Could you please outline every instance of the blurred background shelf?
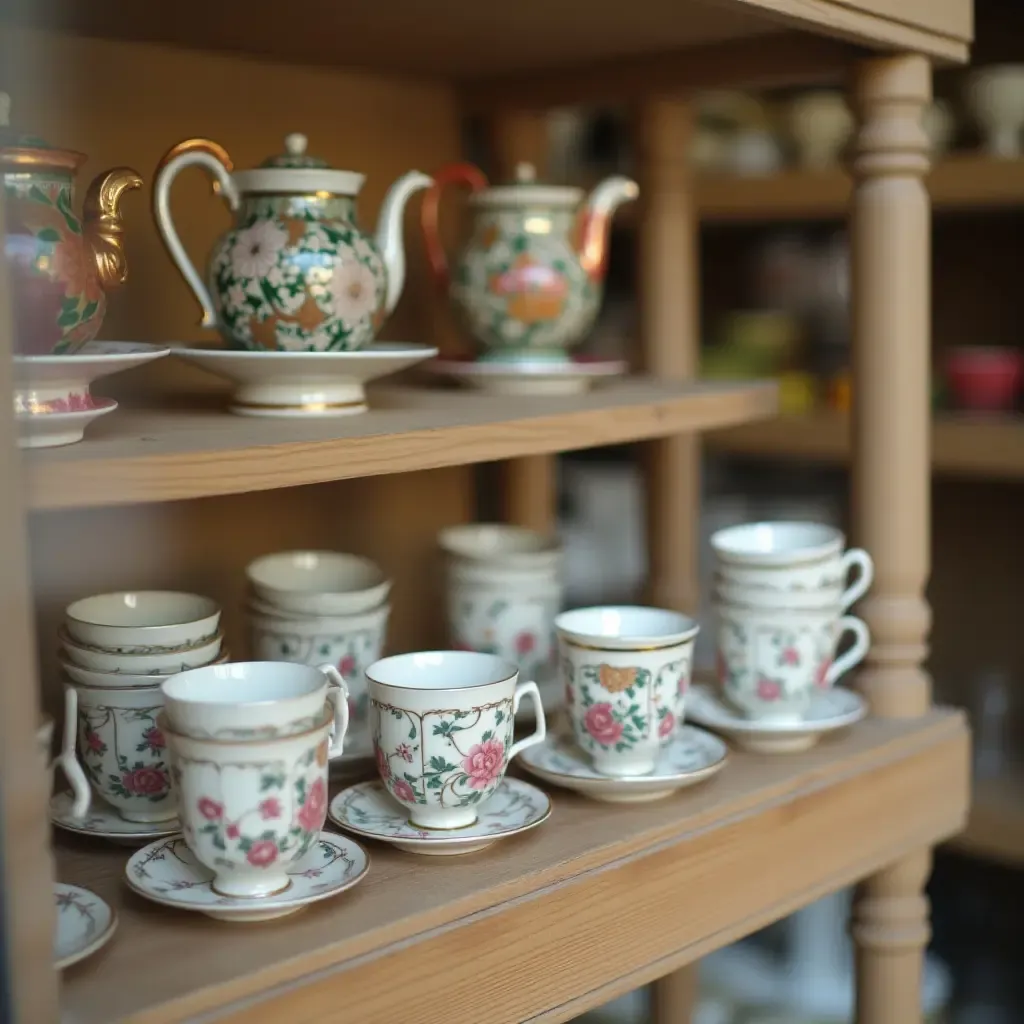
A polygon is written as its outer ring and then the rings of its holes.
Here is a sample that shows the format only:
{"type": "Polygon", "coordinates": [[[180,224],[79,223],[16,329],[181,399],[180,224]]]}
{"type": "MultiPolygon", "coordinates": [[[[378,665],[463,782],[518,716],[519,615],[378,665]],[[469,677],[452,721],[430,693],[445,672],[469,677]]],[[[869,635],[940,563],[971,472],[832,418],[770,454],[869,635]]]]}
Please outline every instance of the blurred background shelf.
{"type": "MultiPolygon", "coordinates": [[[[936,414],[933,420],[932,452],[933,470],[936,474],[991,479],[1024,480],[1024,415],[976,417],[944,412],[936,414]]],[[[708,447],[715,452],[764,459],[798,460],[829,464],[845,464],[850,458],[850,423],[847,414],[836,411],[824,410],[806,414],[781,416],[767,421],[715,431],[707,435],[708,447]]]]}
{"type": "Polygon", "coordinates": [[[1024,865],[1024,772],[1008,772],[991,778],[976,779],[973,785],[972,801],[967,824],[963,832],[950,841],[950,847],[960,852],[1018,867],[1024,865]]]}

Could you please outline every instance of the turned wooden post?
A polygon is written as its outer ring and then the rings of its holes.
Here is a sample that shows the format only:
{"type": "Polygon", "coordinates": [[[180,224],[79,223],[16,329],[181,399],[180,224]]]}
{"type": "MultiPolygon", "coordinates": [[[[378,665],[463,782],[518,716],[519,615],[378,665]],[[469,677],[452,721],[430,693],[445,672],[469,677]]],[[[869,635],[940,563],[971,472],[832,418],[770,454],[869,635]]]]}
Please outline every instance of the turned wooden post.
{"type": "MultiPolygon", "coordinates": [[[[555,529],[557,505],[557,461],[554,456],[540,455],[509,460],[502,468],[502,491],[505,521],[547,533],[555,529]]],[[[525,161],[535,164],[539,180],[546,177],[548,153],[547,124],[543,114],[516,112],[499,116],[492,125],[491,142],[497,180],[513,180],[516,164],[525,161]]]]}
{"type": "MultiPolygon", "coordinates": [[[[637,285],[644,368],[653,376],[684,381],[696,375],[699,357],[699,302],[698,223],[690,174],[691,111],[686,100],[649,99],[638,112],[637,141],[641,213],[638,254],[637,285]]],[[[695,614],[697,609],[698,561],[697,557],[700,502],[700,448],[698,436],[686,433],[648,443],[645,453],[649,603],[695,614]]]]}
{"type": "MultiPolygon", "coordinates": [[[[851,225],[854,418],[853,505],[856,539],[874,556],[876,582],[860,609],[872,632],[872,648],[856,681],[876,716],[913,717],[928,711],[931,683],[923,667],[931,616],[924,592],[929,570],[930,526],[930,206],[924,179],[929,167],[928,140],[922,126],[922,114],[931,97],[931,67],[922,56],[865,59],[856,69],[852,100],[860,122],[852,157],[854,184],[851,225]]],[[[872,876],[861,886],[854,908],[852,929],[857,951],[857,1021],[861,1024],[913,1024],[921,1021],[921,984],[924,950],[929,938],[929,908],[923,890],[930,868],[930,852],[924,849],[872,876]]]]}
{"type": "MultiPolygon", "coordinates": [[[[689,171],[689,150],[692,120],[689,104],[682,100],[648,99],[637,112],[637,143],[641,212],[638,254],[637,284],[644,367],[649,374],[672,380],[686,380],[696,375],[699,356],[698,275],[698,223],[689,171]]],[[[647,517],[648,601],[654,605],[696,614],[698,581],[698,527],[700,508],[700,450],[698,436],[686,433],[650,442],[645,449],[645,470],[647,517]]],[[[657,981],[652,988],[652,1024],[689,1024],[697,990],[698,964],[690,964],[657,981]]]]}

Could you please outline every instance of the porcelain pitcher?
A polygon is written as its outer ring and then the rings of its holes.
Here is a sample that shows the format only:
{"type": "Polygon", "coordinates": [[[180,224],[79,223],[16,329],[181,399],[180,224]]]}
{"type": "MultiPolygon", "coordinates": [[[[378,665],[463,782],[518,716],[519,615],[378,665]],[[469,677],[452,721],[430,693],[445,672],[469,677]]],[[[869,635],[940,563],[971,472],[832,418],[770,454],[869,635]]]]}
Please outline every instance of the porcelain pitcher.
{"type": "Polygon", "coordinates": [[[231,347],[255,350],[312,351],[347,351],[367,347],[397,303],[404,283],[405,265],[402,230],[404,208],[411,195],[431,184],[431,178],[414,170],[392,184],[381,209],[374,238],[360,230],[356,221],[356,200],[365,179],[361,173],[330,168],[323,160],[307,155],[307,137],[296,133],[285,138],[285,153],[265,160],[259,168],[236,172],[224,148],[206,139],[187,140],[171,149],[159,164],[155,181],[154,210],[157,224],[171,257],[198,300],[203,312],[202,326],[217,327],[231,347]],[[175,176],[191,165],[205,168],[236,217],[235,225],[215,243],[205,283],[187,256],[174,226],[168,201],[175,176]]]}

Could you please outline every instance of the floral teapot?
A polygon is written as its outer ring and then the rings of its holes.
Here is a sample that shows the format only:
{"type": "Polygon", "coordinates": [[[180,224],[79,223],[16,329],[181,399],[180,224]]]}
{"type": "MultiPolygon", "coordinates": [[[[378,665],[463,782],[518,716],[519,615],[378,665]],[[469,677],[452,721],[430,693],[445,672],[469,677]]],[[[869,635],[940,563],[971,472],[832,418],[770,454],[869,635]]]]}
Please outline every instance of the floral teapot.
{"type": "Polygon", "coordinates": [[[361,231],[355,221],[356,198],[365,179],[361,173],[330,168],[323,160],[306,155],[307,138],[297,133],[286,137],[284,154],[267,159],[259,168],[232,173],[233,165],[224,148],[206,139],[187,140],[171,149],[158,166],[154,194],[154,216],[169,253],[203,310],[202,326],[217,326],[229,345],[241,349],[299,351],[346,351],[367,347],[397,303],[404,285],[405,261],[402,233],[404,207],[412,194],[430,185],[432,179],[417,171],[408,172],[391,186],[381,209],[374,239],[361,231]],[[180,170],[200,165],[214,176],[215,186],[236,216],[236,224],[214,245],[206,285],[187,256],[170,217],[170,187],[180,170]]]}
{"type": "Polygon", "coordinates": [[[592,327],[598,313],[606,268],[610,217],[615,208],[638,195],[637,183],[619,175],[605,179],[584,200],[581,188],[536,184],[533,165],[523,163],[517,167],[515,184],[490,187],[484,174],[471,164],[452,164],[438,170],[422,204],[422,223],[429,260],[438,286],[447,290],[472,336],[484,350],[483,359],[505,361],[567,361],[567,350],[580,343],[592,327]],[[449,183],[463,183],[471,189],[470,205],[475,214],[471,237],[459,256],[451,277],[438,231],[438,209],[442,188],[449,183]]]}
{"type": "Polygon", "coordinates": [[[86,159],[82,153],[54,148],[39,139],[17,135],[7,127],[10,97],[0,93],[0,170],[4,187],[6,218],[4,249],[11,280],[15,349],[22,354],[38,355],[72,353],[96,337],[105,316],[107,292],[124,284],[127,274],[119,203],[125,191],[142,186],[142,178],[132,169],[121,166],[98,175],[87,188],[81,219],[73,212],[74,184],[77,172],[86,159]]]}

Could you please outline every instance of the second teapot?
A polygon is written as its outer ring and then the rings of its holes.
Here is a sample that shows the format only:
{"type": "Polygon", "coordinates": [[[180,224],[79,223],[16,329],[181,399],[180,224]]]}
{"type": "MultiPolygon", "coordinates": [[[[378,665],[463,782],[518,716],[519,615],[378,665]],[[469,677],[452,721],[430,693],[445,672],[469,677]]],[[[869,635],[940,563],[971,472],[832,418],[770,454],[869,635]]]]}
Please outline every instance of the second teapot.
{"type": "Polygon", "coordinates": [[[617,206],[639,195],[636,183],[624,177],[611,177],[600,183],[585,200],[580,188],[537,184],[533,166],[520,163],[514,184],[489,187],[485,176],[471,164],[453,164],[439,170],[422,203],[422,220],[428,254],[438,285],[447,289],[474,339],[482,346],[484,359],[514,362],[567,361],[567,351],[585,338],[598,314],[606,267],[610,216],[617,206]],[[459,256],[451,279],[438,232],[438,208],[442,187],[450,183],[463,183],[471,189],[470,205],[474,214],[472,234],[459,256]]]}

